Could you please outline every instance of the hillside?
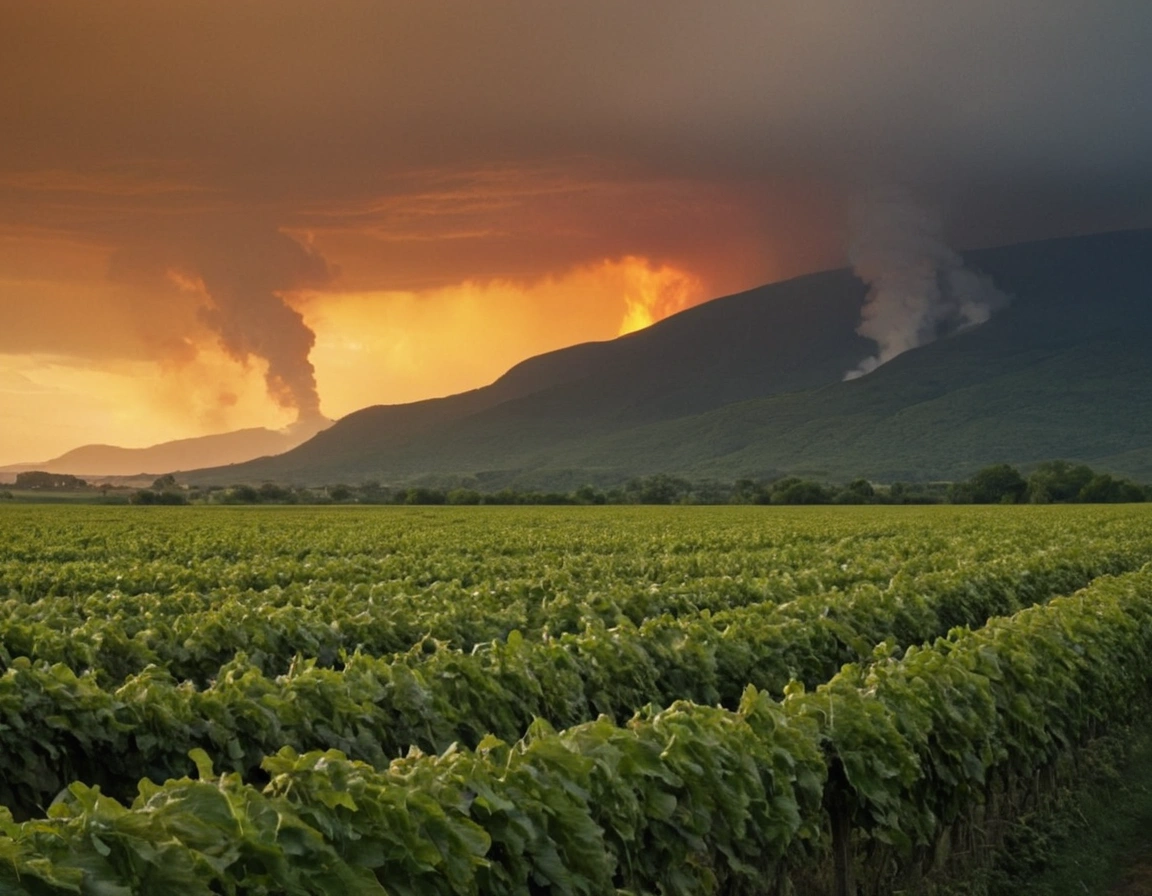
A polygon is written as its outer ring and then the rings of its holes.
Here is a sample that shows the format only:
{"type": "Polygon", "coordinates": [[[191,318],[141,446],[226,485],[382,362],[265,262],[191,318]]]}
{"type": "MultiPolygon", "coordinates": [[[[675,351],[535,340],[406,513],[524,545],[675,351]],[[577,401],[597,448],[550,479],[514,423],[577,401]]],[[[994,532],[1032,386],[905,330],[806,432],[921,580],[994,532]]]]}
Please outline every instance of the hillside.
{"type": "Polygon", "coordinates": [[[982,464],[1003,459],[1022,464],[1062,455],[1134,475],[1152,467],[1152,351],[1152,231],[1136,231],[1048,241],[969,253],[969,260],[1014,297],[1013,303],[984,326],[906,353],[863,379],[842,383],[842,375],[873,347],[854,333],[866,288],[846,270],[820,273],[709,302],[613,342],[578,346],[528,360],[487,388],[431,402],[361,410],[289,453],[221,470],[197,471],[191,481],[403,481],[431,475],[473,476],[491,487],[508,483],[540,485],[612,480],[655,471],[726,477],[798,470],[835,478],[859,474],[882,478],[931,479],[965,475],[982,464]]]}
{"type": "Polygon", "coordinates": [[[151,475],[212,465],[221,465],[284,452],[296,446],[315,432],[315,427],[307,431],[293,430],[285,432],[261,428],[251,428],[220,434],[170,441],[143,448],[126,448],[108,445],[90,445],[79,447],[48,461],[13,465],[0,468],[0,473],[13,473],[34,470],[85,476],[124,476],[151,475]]]}

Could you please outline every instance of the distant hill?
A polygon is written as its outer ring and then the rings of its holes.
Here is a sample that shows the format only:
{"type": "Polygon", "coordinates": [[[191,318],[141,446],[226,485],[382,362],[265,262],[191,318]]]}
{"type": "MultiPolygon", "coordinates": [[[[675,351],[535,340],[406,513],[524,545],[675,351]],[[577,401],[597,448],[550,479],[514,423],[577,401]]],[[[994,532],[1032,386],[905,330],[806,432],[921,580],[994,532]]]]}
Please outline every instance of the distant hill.
{"type": "Polygon", "coordinates": [[[612,342],[580,345],[527,360],[489,387],[439,400],[359,410],[290,452],[221,470],[199,470],[191,481],[408,481],[431,477],[471,478],[481,485],[569,486],[584,481],[607,482],[654,471],[728,478],[793,470],[836,479],[859,474],[881,479],[954,478],[994,461],[1031,462],[1062,456],[1131,475],[1152,475],[1152,231],[1132,231],[1041,242],[969,253],[967,258],[1015,299],[986,325],[908,352],[866,377],[843,383],[842,376],[875,348],[854,332],[867,289],[846,270],[819,273],[706,303],[612,342]]]}
{"type": "Polygon", "coordinates": [[[264,428],[252,428],[220,434],[171,441],[144,448],[127,448],[96,444],[79,447],[51,460],[0,467],[0,473],[13,473],[33,470],[87,476],[124,476],[155,475],[207,466],[218,466],[281,453],[295,447],[317,431],[314,426],[304,430],[276,431],[264,428]]]}

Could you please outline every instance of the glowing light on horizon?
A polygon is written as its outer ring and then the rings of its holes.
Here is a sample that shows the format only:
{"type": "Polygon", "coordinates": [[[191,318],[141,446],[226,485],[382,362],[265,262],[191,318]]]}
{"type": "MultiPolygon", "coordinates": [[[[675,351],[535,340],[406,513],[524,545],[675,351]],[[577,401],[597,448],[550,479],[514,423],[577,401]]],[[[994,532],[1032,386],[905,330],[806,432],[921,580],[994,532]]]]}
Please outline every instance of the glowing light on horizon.
{"type": "MultiPolygon", "coordinates": [[[[46,332],[70,306],[60,295],[79,296],[109,309],[92,325],[103,341],[94,348],[69,329],[79,351],[0,351],[0,415],[7,427],[0,445],[0,463],[44,460],[88,442],[140,447],[174,439],[260,426],[279,430],[292,418],[266,391],[266,363],[255,356],[239,360],[226,352],[217,335],[203,326],[198,314],[212,302],[199,278],[176,269],[165,270],[163,284],[109,284],[102,279],[107,261],[95,254],[81,270],[73,271],[65,292],[40,279],[20,288],[32,317],[25,330],[46,332]],[[138,315],[134,308],[164,308],[162,315],[138,315]]],[[[711,295],[700,276],[686,268],[637,255],[609,258],[530,280],[465,281],[451,286],[417,291],[314,291],[285,296],[317,336],[308,360],[315,366],[322,412],[333,419],[369,405],[417,401],[485,386],[526,358],[581,342],[607,340],[646,327],[711,295]]]]}
{"type": "Polygon", "coordinates": [[[171,440],[252,427],[283,428],[293,419],[269,399],[263,384],[264,363],[258,359],[241,365],[211,343],[191,347],[191,359],[166,362],[109,359],[99,363],[75,363],[59,356],[0,354],[0,409],[10,427],[0,445],[0,464],[45,460],[85,444],[109,444],[124,447],[143,447],[171,440]]]}
{"type": "Polygon", "coordinates": [[[618,335],[625,335],[648,327],[669,316],[699,303],[704,297],[704,288],[699,278],[685,271],[666,265],[655,266],[646,259],[630,256],[621,260],[626,287],[624,298],[626,306],[625,316],[619,327],[618,335]]]}
{"type": "Polygon", "coordinates": [[[706,289],[700,278],[690,272],[638,256],[626,256],[576,268],[528,284],[506,281],[472,282],[421,292],[319,293],[303,297],[295,303],[318,338],[309,357],[315,368],[324,414],[334,418],[372,404],[401,403],[450,394],[486,385],[526,358],[577,343],[606,340],[641,329],[705,299],[706,289]]]}

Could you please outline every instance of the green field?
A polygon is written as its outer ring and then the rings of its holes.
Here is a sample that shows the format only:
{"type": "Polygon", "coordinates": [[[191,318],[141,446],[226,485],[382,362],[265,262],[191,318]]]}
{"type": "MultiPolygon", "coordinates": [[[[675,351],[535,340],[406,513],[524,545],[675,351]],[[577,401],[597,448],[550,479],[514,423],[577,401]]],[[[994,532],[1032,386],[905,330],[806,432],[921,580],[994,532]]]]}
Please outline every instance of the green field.
{"type": "Polygon", "coordinates": [[[1152,507],[954,507],[180,508],[0,505],[0,893],[784,894],[832,892],[837,856],[846,857],[862,893],[914,892],[942,868],[954,875],[961,855],[1036,807],[1044,789],[1089,744],[1143,707],[1152,660],[1152,507]]]}

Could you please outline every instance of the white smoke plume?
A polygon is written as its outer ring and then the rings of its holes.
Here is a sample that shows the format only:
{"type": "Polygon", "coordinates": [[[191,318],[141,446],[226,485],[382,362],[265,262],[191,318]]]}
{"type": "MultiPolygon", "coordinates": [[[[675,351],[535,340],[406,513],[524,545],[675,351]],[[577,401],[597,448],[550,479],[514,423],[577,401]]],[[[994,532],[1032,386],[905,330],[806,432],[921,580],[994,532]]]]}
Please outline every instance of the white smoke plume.
{"type": "Polygon", "coordinates": [[[962,257],[944,242],[941,217],[916,203],[902,191],[890,188],[869,193],[861,202],[854,217],[849,257],[855,274],[870,285],[857,333],[877,343],[877,353],[863,360],[858,367],[845,373],[845,381],[864,376],[903,352],[987,321],[995,311],[1007,304],[1009,297],[998,289],[988,277],[965,266],[962,257]]]}

